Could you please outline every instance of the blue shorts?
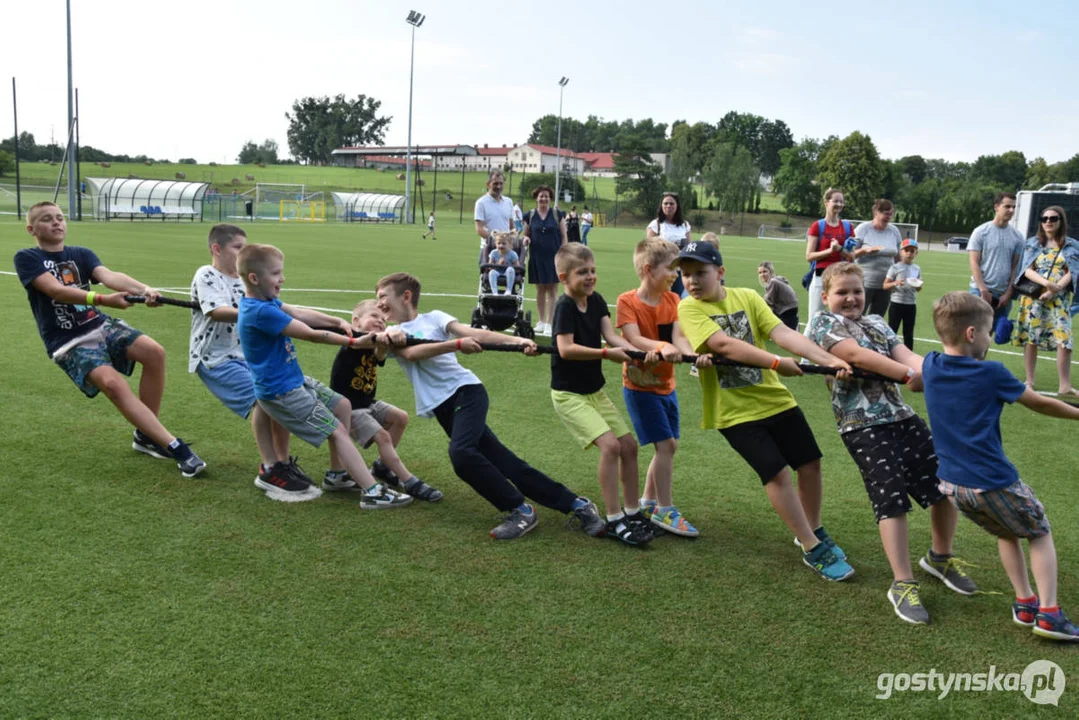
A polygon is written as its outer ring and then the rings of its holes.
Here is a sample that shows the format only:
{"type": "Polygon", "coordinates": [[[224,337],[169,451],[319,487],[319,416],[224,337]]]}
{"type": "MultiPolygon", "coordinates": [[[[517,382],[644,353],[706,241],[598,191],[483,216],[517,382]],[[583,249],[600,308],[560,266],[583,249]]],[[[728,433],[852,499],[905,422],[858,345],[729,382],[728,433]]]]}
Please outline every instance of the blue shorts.
{"type": "Polygon", "coordinates": [[[245,360],[229,360],[211,369],[200,363],[196,370],[199,377],[214,396],[218,399],[229,409],[244,419],[248,418],[256,400],[253,380],[245,360]]]}
{"type": "Polygon", "coordinates": [[[99,389],[89,381],[88,376],[97,367],[109,365],[122,375],[131,376],[136,363],[128,357],[127,351],[142,333],[128,325],[124,321],[107,316],[105,322],[97,328],[55,354],[53,359],[89,399],[99,394],[99,389]]]}
{"type": "Polygon", "coordinates": [[[623,393],[626,406],[640,445],[644,446],[670,439],[678,439],[680,435],[680,420],[678,400],[676,390],[666,395],[624,388],[623,393]]]}

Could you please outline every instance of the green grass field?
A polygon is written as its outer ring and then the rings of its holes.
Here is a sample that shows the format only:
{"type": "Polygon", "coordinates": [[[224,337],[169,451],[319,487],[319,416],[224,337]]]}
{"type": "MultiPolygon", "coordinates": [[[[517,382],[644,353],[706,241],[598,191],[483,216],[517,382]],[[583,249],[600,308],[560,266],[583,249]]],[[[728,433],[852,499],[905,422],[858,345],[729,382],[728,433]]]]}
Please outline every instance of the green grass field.
{"type": "MultiPolygon", "coordinates": [[[[1050,659],[1076,678],[1075,650],[1039,640],[1009,621],[1010,589],[991,538],[962,518],[955,547],[984,591],[1003,593],[961,598],[916,570],[934,625],[916,628],[897,620],[884,596],[891,579],[861,480],[835,429],[823,380],[810,377],[786,380],[813,426],[825,456],[825,521],[858,572],[848,583],[828,584],[806,568],[752,472],[717,433],[699,430],[700,394],[684,367],[678,375],[684,432],[675,466],[675,502],[703,534],[696,542],[667,536],[641,551],[569,531],[558,513],[540,508],[540,527],[517,542],[495,543],[486,534],[501,517],[451,473],[444,436],[434,421],[414,417],[400,449],[408,468],[446,493],[445,502],[384,513],[360,512],[356,501],[331,496],[295,505],[271,502],[252,486],[257,457],[248,425],[224,409],[186,369],[189,314],[176,308],[133,307],[122,316],[166,346],[170,373],[161,419],[210,463],[205,476],[185,481],[173,465],[131,451],[130,428],[103,397],[90,402],[48,361],[18,280],[7,273],[0,278],[0,296],[10,308],[0,360],[7,369],[0,393],[3,458],[0,513],[0,717],[720,717],[1076,717],[1079,691],[1065,690],[1059,708],[1037,708],[1018,692],[895,693],[888,701],[875,699],[880,672],[1019,673],[1033,660],[1050,659]]],[[[439,308],[466,320],[476,301],[476,238],[467,226],[440,226],[438,242],[420,241],[418,227],[353,225],[297,226],[265,223],[251,227],[250,241],[276,244],[286,253],[286,302],[347,311],[387,272],[410,270],[424,282],[420,311],[439,308]]],[[[504,442],[533,464],[581,493],[597,499],[596,454],[574,448],[551,408],[547,360],[492,353],[461,358],[486,383],[492,402],[489,423],[504,442]]],[[[1074,428],[1012,406],[1004,411],[1003,431],[1009,455],[1045,504],[1058,532],[1062,606],[1079,616],[1079,533],[1074,528],[1074,428]]],[[[69,243],[94,247],[104,263],[160,288],[185,288],[207,256],[205,224],[71,224],[69,243]]],[[[780,273],[796,279],[804,272],[803,244],[723,238],[728,284],[756,287],[756,262],[773,259],[780,273]]],[[[606,301],[635,286],[631,251],[640,231],[600,229],[590,235],[606,301]]],[[[920,298],[918,338],[931,338],[931,299],[966,285],[966,256],[927,251],[919,259],[928,282],[920,298]]],[[[381,373],[378,397],[413,412],[412,392],[392,361],[381,373]]],[[[305,373],[327,379],[335,349],[303,344],[297,349],[305,373]]],[[[911,553],[916,560],[929,544],[928,512],[911,514],[911,553]]],[[[8,259],[30,239],[15,223],[0,223],[0,247],[8,259]]],[[[325,471],[328,451],[297,444],[293,448],[312,477],[325,471]]],[[[621,408],[618,367],[607,363],[607,391],[621,408]]],[[[1039,364],[1039,385],[1055,390],[1053,362],[1039,364]]],[[[1020,356],[991,353],[1021,374],[1020,356]]],[[[924,415],[923,397],[907,395],[924,415]]],[[[921,353],[938,346],[920,340],[921,353]]]]}

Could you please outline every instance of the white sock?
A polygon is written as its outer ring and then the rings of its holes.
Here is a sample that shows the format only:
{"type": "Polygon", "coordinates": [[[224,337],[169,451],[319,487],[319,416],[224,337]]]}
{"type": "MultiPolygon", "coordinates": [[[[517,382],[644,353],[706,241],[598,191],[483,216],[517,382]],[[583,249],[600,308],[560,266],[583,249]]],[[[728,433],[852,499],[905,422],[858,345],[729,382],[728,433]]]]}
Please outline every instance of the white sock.
{"type": "Polygon", "coordinates": [[[635,507],[625,506],[624,510],[626,515],[631,517],[639,513],[640,507],[635,507]]]}
{"type": "Polygon", "coordinates": [[[625,513],[621,511],[613,515],[609,514],[606,515],[607,520],[610,522],[621,520],[625,517],[625,513]]]}

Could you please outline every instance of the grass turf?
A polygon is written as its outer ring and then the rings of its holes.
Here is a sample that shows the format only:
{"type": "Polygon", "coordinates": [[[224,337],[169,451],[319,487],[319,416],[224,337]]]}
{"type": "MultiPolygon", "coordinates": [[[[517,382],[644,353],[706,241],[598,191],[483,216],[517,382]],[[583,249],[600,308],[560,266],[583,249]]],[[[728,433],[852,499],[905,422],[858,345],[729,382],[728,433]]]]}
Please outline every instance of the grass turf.
{"type": "MultiPolygon", "coordinates": [[[[593,717],[650,716],[844,717],[929,715],[1015,717],[1035,709],[1019,692],[895,693],[887,702],[875,699],[881,672],[1020,672],[1033,660],[1050,659],[1073,674],[1072,649],[1041,641],[1009,622],[1010,589],[992,538],[961,518],[955,547],[983,589],[1004,594],[961,598],[916,570],[934,625],[914,628],[896,619],[884,596],[891,578],[860,478],[837,434],[820,378],[787,379],[824,449],[825,523],[849,555],[858,575],[843,584],[828,584],[806,569],[753,474],[716,433],[699,430],[700,395],[684,367],[678,374],[684,433],[676,460],[675,502],[703,534],[696,542],[664,536],[642,551],[571,532],[557,513],[540,508],[540,528],[518,542],[494,543],[486,534],[500,516],[452,474],[438,424],[414,417],[399,451],[411,470],[446,493],[445,502],[384,513],[361,513],[355,501],[334,497],[293,505],[270,502],[251,486],[257,459],[247,424],[225,410],[186,369],[188,314],[180,309],[134,307],[122,316],[166,346],[170,367],[162,420],[210,462],[206,476],[184,481],[174,466],[130,451],[130,428],[103,397],[90,402],[47,360],[17,279],[3,276],[0,294],[10,309],[0,359],[7,370],[0,391],[4,469],[0,477],[0,574],[5,602],[0,605],[0,717],[175,716],[593,717]]],[[[437,242],[419,240],[422,227],[258,224],[249,228],[251,241],[277,244],[286,254],[285,302],[348,310],[385,273],[407,269],[424,282],[420,310],[443,309],[467,321],[477,284],[476,239],[469,226],[441,225],[437,242]]],[[[547,360],[491,354],[461,358],[486,384],[492,400],[489,424],[510,448],[572,489],[599,500],[595,454],[571,447],[549,404],[547,360]]],[[[1069,425],[1014,406],[1004,413],[1005,448],[1057,523],[1062,606],[1076,613],[1079,540],[1066,521],[1077,510],[1070,483],[1077,458],[1069,425]]],[[[69,229],[69,243],[93,247],[104,263],[158,287],[187,287],[196,266],[208,261],[205,224],[87,223],[69,229]]],[[[754,287],[756,263],[768,258],[793,281],[804,270],[803,245],[724,237],[723,250],[730,285],[754,287]]],[[[635,286],[631,250],[640,232],[600,229],[590,235],[606,301],[635,286]]],[[[919,257],[928,284],[919,298],[918,338],[931,338],[931,299],[966,284],[966,256],[935,252],[919,257]]],[[[412,412],[412,390],[392,362],[380,374],[379,397],[412,412]]],[[[305,373],[326,379],[335,349],[301,343],[298,354],[305,373]]],[[[911,513],[911,549],[915,562],[929,543],[928,512],[911,513]]],[[[0,224],[0,247],[9,258],[30,239],[17,225],[0,224]]],[[[311,476],[321,476],[328,454],[297,443],[293,447],[311,476]]],[[[618,366],[607,363],[608,392],[620,407],[618,366]]],[[[1074,717],[1079,703],[1066,691],[1057,710],[1074,717]]],[[[1053,386],[1053,362],[1042,360],[1038,383],[1053,386]]],[[[992,353],[1019,374],[1021,357],[992,353]]],[[[641,449],[642,476],[652,452],[641,449]]],[[[907,397],[924,416],[923,399],[907,397]]]]}

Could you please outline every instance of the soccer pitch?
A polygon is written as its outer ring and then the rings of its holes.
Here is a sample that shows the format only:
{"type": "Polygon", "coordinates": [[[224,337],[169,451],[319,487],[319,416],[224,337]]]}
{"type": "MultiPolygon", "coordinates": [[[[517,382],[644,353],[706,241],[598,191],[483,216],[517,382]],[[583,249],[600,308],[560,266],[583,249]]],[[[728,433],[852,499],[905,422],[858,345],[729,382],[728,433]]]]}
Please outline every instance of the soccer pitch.
{"type": "MultiPolygon", "coordinates": [[[[885,596],[891,577],[860,476],[838,437],[824,382],[818,377],[787,379],[824,452],[824,522],[850,558],[857,575],[842,584],[827,583],[807,568],[752,472],[716,432],[699,430],[700,392],[684,367],[677,370],[683,433],[675,460],[674,500],[702,535],[697,541],[663,535],[642,551],[568,530],[563,516],[540,507],[539,528],[518,541],[498,543],[486,535],[501,516],[451,472],[444,435],[435,421],[413,417],[399,450],[409,469],[447,494],[441,504],[418,503],[393,513],[360,512],[357,500],[332,496],[301,504],[272,503],[252,486],[258,459],[248,424],[224,409],[186,369],[189,312],[137,306],[117,314],[161,343],[169,355],[162,420],[210,464],[204,476],[185,481],[173,465],[131,451],[131,428],[103,397],[90,402],[47,358],[10,258],[33,241],[19,224],[0,222],[0,248],[8,259],[0,287],[9,315],[0,352],[3,471],[0,475],[0,588],[0,717],[769,717],[1018,717],[1036,709],[1020,691],[896,692],[877,700],[881,673],[1020,673],[1035,660],[1051,660],[1075,678],[1074,649],[1040,640],[1010,621],[1011,590],[992,538],[961,517],[955,548],[985,595],[960,597],[915,568],[933,625],[915,628],[896,618],[885,596]]],[[[470,225],[439,224],[437,241],[420,239],[423,226],[258,224],[247,226],[250,242],[275,244],[286,253],[284,302],[347,312],[388,272],[409,271],[423,282],[420,312],[441,308],[467,323],[476,301],[478,241],[470,225]]],[[[599,500],[596,451],[576,450],[550,406],[548,358],[487,353],[460,358],[485,383],[491,398],[490,425],[507,447],[580,494],[599,500]]],[[[1061,606],[1079,615],[1079,531],[1074,529],[1075,427],[1016,406],[1003,412],[1004,447],[1057,528],[1061,606]]],[[[70,223],[67,243],[94,248],[105,265],[160,288],[187,288],[197,267],[209,262],[205,223],[70,223]]],[[[767,258],[798,288],[805,321],[804,244],[722,237],[728,285],[757,288],[756,263],[767,258]]],[[[918,258],[927,283],[919,298],[916,352],[935,350],[931,300],[968,284],[967,255],[925,251],[918,258]]],[[[612,307],[619,293],[637,286],[631,250],[644,231],[600,228],[589,236],[600,274],[597,289],[612,307]]],[[[378,397],[414,413],[412,390],[392,360],[380,373],[378,397]]],[[[304,373],[327,381],[336,347],[296,343],[304,373]]],[[[910,514],[911,555],[916,562],[930,544],[928,512],[910,514]]],[[[293,442],[301,464],[317,480],[327,468],[328,451],[293,442]]],[[[990,355],[1023,377],[1019,349],[996,345],[990,355]]],[[[622,411],[619,367],[605,362],[608,395],[622,411]]],[[[1038,388],[1055,389],[1055,362],[1045,355],[1038,366],[1038,388]]],[[[1079,714],[1079,690],[1067,689],[1053,714],[1079,714]]],[[[923,397],[903,392],[924,418],[923,397]]],[[[641,480],[652,452],[641,448],[641,480]]]]}

